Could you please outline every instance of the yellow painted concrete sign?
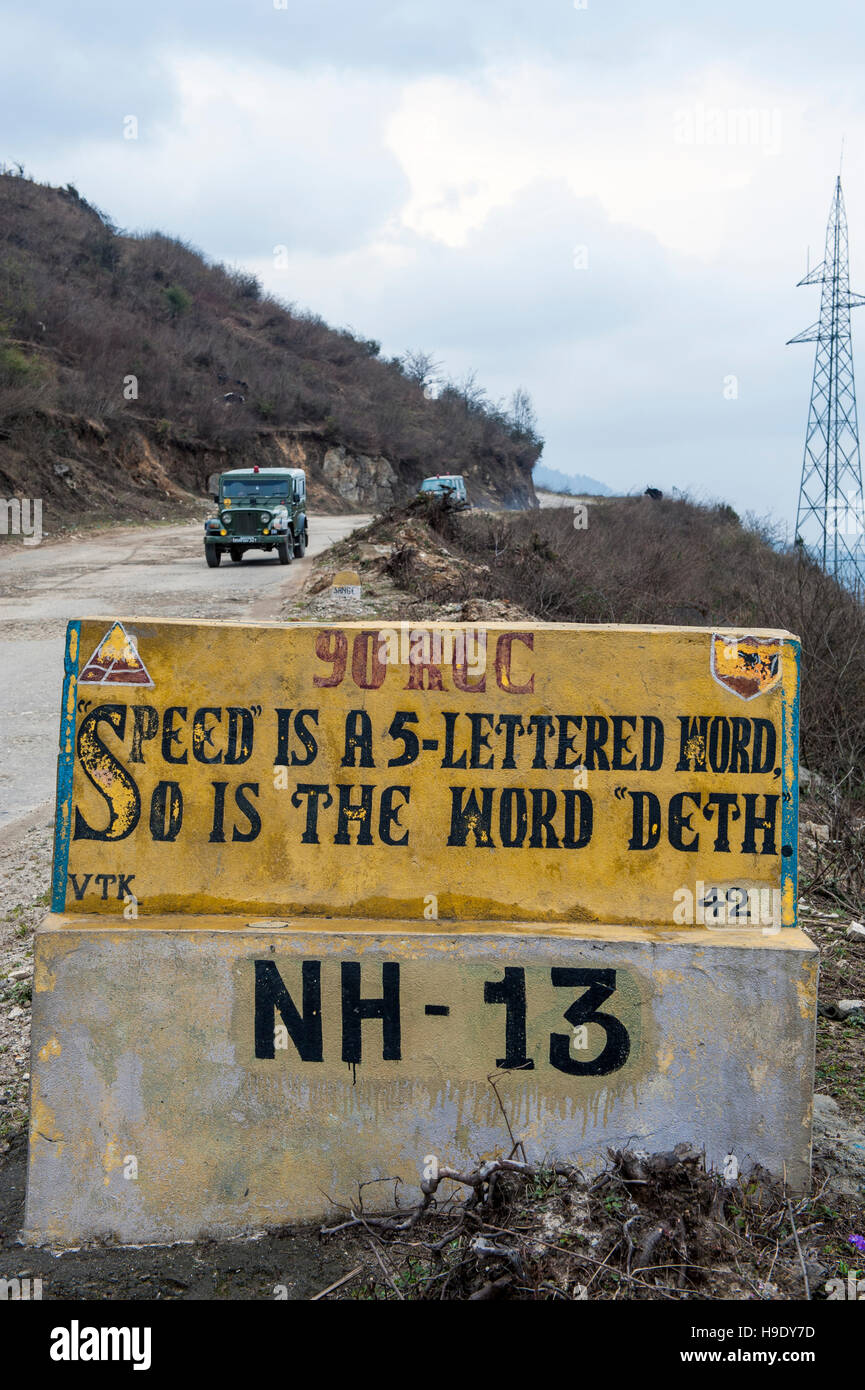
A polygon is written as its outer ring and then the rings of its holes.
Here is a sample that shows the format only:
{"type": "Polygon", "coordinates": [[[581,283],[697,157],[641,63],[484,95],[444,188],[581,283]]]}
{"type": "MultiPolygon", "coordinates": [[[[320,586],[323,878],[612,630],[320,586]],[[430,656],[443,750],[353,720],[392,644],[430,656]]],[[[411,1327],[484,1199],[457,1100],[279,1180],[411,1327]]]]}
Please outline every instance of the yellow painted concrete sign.
{"type": "Polygon", "coordinates": [[[59,771],[53,907],[56,912],[112,914],[118,925],[169,912],[424,920],[428,924],[475,920],[776,928],[795,925],[796,883],[798,641],[785,632],[543,625],[381,627],[374,624],[260,626],[104,618],[69,624],[59,771]]]}
{"type": "MultiPolygon", "coordinates": [[[[69,624],[61,725],[53,910],[37,933],[34,972],[27,1239],[77,1243],[94,1237],[143,1242],[229,1234],[320,1216],[330,1200],[348,1207],[362,1182],[400,1175],[409,1201],[433,1162],[464,1168],[511,1145],[489,1077],[500,1076],[510,1124],[532,1158],[569,1157],[589,1172],[610,1146],[700,1143],[714,1166],[760,1163],[799,1190],[808,1184],[817,981],[816,949],[796,927],[798,640],[784,632],[582,626],[237,625],[107,618],[69,624]]],[[[391,1202],[391,1188],[375,1185],[369,1201],[391,1202]]]]}
{"type": "Polygon", "coordinates": [[[27,1238],[70,1244],[103,1238],[135,1243],[223,1235],[345,1212],[356,1202],[360,1182],[367,1211],[391,1206],[396,1175],[403,1207],[419,1199],[418,1185],[436,1163],[465,1169],[512,1147],[490,1076],[531,1161],[562,1157],[595,1172],[609,1146],[666,1149],[683,1140],[705,1146],[708,1163],[729,1174],[731,1162],[764,1165],[797,1191],[807,1188],[817,985],[816,950],[801,932],[669,931],[553,925],[539,931],[475,923],[438,930],[433,923],[342,921],[325,930],[313,919],[251,927],[238,918],[221,930],[216,918],[152,918],[129,931],[93,917],[49,920],[37,934],[27,1238]]]}

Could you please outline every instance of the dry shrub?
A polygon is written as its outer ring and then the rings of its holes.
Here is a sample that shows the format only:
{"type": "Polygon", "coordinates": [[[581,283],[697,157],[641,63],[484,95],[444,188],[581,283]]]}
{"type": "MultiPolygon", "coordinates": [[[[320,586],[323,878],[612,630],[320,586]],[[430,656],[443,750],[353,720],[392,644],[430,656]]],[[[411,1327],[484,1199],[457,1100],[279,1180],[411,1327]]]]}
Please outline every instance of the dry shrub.
{"type": "Polygon", "coordinates": [[[420,1301],[484,1301],[494,1299],[532,1301],[786,1299],[824,1295],[828,1278],[846,1274],[851,1255],[847,1234],[857,1209],[855,1201],[833,1193],[831,1207],[823,1196],[791,1197],[784,1185],[759,1167],[730,1181],[706,1168],[703,1152],[685,1141],[663,1154],[611,1149],[605,1169],[591,1181],[569,1162],[534,1164],[513,1157],[490,1159],[467,1172],[442,1167],[437,1178],[422,1182],[423,1200],[414,1206],[399,1205],[399,1180],[394,1180],[395,1209],[383,1215],[363,1210],[364,1183],[350,1212],[321,1232],[326,1236],[358,1230],[376,1257],[359,1285],[339,1297],[420,1301]]]}
{"type": "Polygon", "coordinates": [[[468,559],[490,566],[479,594],[477,573],[455,598],[504,597],[520,603],[540,620],[599,623],[635,623],[788,629],[802,638],[801,762],[827,776],[845,795],[865,800],[865,607],[797,551],[780,550],[765,527],[755,522],[743,525],[729,507],[698,505],[684,499],[629,498],[591,505],[587,529],[575,529],[572,509],[564,507],[506,516],[475,513],[458,519],[458,545],[468,559]]]}
{"type": "Polygon", "coordinates": [[[399,587],[408,588],[411,584],[417,556],[416,547],[408,543],[394,544],[384,566],[384,571],[399,587]]]}

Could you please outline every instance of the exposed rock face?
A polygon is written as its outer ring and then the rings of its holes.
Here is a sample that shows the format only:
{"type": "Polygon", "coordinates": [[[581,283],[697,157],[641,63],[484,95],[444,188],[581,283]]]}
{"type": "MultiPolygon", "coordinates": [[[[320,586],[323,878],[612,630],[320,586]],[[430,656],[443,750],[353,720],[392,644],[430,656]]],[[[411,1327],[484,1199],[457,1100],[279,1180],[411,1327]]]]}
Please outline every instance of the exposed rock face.
{"type": "MultiPolygon", "coordinates": [[[[196,438],[180,437],[140,416],[103,422],[56,411],[30,412],[0,424],[0,496],[40,497],[44,503],[43,523],[49,535],[83,520],[169,518],[187,513],[204,514],[211,476],[231,468],[293,465],[307,471],[310,506],[316,512],[378,512],[410,498],[418,489],[425,472],[417,462],[354,452],[309,426],[290,431],[268,428],[240,437],[230,446],[196,438]]],[[[454,462],[448,470],[465,475],[470,500],[475,506],[516,508],[536,506],[531,477],[534,454],[527,450],[525,457],[481,453],[454,462]]]]}
{"type": "Polygon", "coordinates": [[[333,490],[350,503],[363,509],[379,510],[393,503],[396,495],[395,490],[398,480],[396,472],[390,462],[383,456],[371,457],[363,454],[353,455],[342,445],[327,449],[322,460],[321,469],[325,481],[333,490]]]}

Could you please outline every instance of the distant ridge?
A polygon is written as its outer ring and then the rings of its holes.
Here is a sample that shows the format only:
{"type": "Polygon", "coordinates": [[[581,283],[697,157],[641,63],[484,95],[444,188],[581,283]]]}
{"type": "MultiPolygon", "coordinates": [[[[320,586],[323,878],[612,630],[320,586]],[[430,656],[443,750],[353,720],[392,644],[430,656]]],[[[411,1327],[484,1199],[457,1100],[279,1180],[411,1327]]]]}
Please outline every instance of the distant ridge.
{"type": "Polygon", "coordinates": [[[536,464],[533,471],[533,482],[536,489],[579,495],[601,495],[610,496],[614,495],[612,489],[602,482],[589,476],[580,474],[568,474],[541,464],[536,464]]]}

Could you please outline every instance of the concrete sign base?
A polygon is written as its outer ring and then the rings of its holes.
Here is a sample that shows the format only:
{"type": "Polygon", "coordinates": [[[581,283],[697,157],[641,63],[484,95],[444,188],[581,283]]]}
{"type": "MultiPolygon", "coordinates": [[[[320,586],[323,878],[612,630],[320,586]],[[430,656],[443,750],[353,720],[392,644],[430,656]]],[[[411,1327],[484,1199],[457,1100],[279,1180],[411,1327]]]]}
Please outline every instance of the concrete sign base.
{"type": "MultiPolygon", "coordinates": [[[[102,916],[50,916],[36,935],[30,1162],[25,1239],[62,1245],[100,1238],[133,1243],[228,1235],[331,1215],[356,1201],[359,1183],[399,1176],[401,1202],[416,1200],[420,1179],[436,1162],[463,1167],[509,1149],[507,1131],[488,1077],[495,1076],[514,1132],[532,1160],[563,1156],[591,1172],[612,1145],[662,1151],[685,1139],[705,1147],[708,1164],[730,1172],[761,1164],[801,1191],[809,1180],[818,952],[799,930],[625,927],[545,922],[452,924],[342,919],[331,924],[227,917],[150,917],[140,926],[114,926],[102,916]]],[[[366,1210],[392,1204],[393,1182],[363,1189],[366,1210]]]]}

